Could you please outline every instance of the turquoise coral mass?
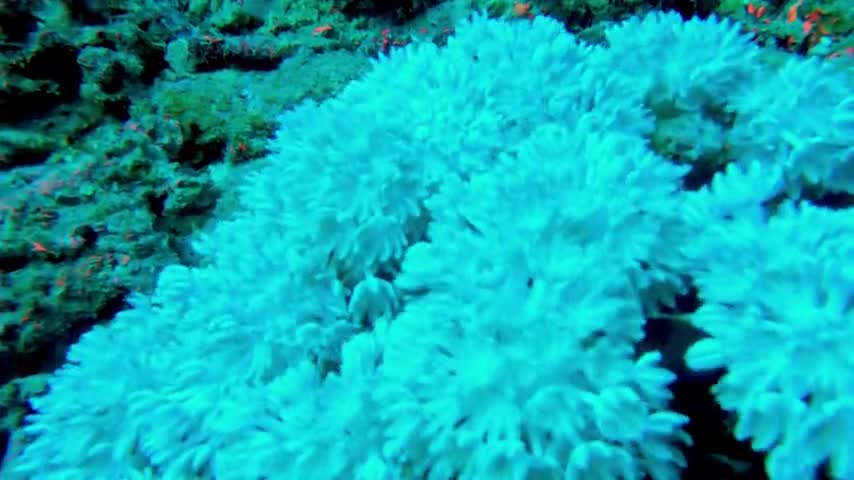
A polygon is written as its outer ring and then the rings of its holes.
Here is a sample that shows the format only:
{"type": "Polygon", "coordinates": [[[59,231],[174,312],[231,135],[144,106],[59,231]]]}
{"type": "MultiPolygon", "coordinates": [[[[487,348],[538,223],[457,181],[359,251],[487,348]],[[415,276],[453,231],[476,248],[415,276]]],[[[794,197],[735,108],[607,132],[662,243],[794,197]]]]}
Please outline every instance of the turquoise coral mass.
{"type": "Polygon", "coordinates": [[[549,17],[498,21],[477,13],[459,25],[444,47],[420,40],[378,59],[368,73],[325,102],[307,101],[282,114],[263,168],[243,182],[239,210],[194,242],[205,265],[165,267],[151,296],[134,295],[133,308],[87,333],[71,348],[67,362],[51,379],[48,393],[31,401],[35,410],[24,430],[29,442],[10,467],[11,477],[39,480],[195,479],[401,480],[678,479],[690,444],[686,416],[671,409],[673,373],[663,366],[661,352],[638,350],[648,317],[668,314],[678,298],[695,288],[703,306],[683,319],[707,334],[687,352],[694,369],[727,369],[715,392],[722,407],[737,416],[736,435],[768,455],[767,472],[773,480],[806,480],[825,467],[833,479],[854,479],[849,433],[854,426],[854,369],[848,347],[854,334],[854,218],[851,211],[811,204],[806,192],[851,192],[854,179],[854,106],[848,77],[812,60],[795,59],[773,72],[734,22],[655,13],[606,27],[604,45],[585,44],[549,17]],[[689,174],[702,162],[715,166],[709,185],[687,188],[689,174]]]}

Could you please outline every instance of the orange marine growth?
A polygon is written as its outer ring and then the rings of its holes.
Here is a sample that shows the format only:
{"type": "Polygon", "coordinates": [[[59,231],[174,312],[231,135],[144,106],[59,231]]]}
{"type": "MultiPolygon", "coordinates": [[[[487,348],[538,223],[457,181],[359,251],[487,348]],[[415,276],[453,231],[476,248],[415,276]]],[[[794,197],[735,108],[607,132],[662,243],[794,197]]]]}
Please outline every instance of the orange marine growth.
{"type": "Polygon", "coordinates": [[[527,3],[515,2],[513,8],[513,12],[515,16],[522,17],[532,17],[531,8],[531,3],[527,3]]]}
{"type": "Polygon", "coordinates": [[[333,28],[330,24],[325,24],[314,28],[312,32],[313,35],[319,35],[332,30],[333,28]]]}
{"type": "Polygon", "coordinates": [[[798,19],[797,10],[802,5],[802,0],[800,0],[796,3],[787,9],[787,23],[794,23],[798,19]]]}

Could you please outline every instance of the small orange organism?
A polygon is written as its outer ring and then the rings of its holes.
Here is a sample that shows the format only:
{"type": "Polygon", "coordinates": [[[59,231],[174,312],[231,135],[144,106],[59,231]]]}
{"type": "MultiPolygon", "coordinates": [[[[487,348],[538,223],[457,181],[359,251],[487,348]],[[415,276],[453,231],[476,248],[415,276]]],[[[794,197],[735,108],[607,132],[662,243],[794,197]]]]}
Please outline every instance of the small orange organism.
{"type": "Polygon", "coordinates": [[[531,3],[529,2],[524,3],[520,2],[515,2],[513,8],[513,12],[515,16],[520,17],[525,17],[532,18],[533,16],[531,9],[531,3]]]}

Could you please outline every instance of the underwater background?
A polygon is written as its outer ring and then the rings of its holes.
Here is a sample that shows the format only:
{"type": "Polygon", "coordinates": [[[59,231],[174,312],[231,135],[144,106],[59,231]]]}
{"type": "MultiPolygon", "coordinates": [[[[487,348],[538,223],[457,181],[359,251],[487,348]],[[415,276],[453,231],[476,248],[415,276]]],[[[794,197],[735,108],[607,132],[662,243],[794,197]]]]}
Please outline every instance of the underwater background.
{"type": "Polygon", "coordinates": [[[854,479],[854,149],[854,10],[846,0],[541,0],[403,0],[0,0],[0,455],[0,479],[113,480],[136,479],[753,479],[854,479]]]}

